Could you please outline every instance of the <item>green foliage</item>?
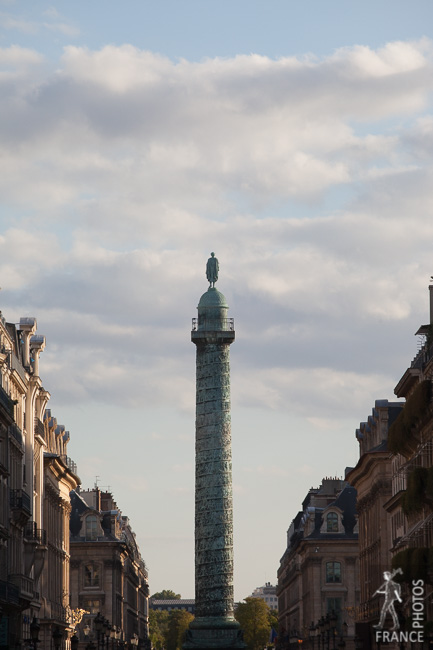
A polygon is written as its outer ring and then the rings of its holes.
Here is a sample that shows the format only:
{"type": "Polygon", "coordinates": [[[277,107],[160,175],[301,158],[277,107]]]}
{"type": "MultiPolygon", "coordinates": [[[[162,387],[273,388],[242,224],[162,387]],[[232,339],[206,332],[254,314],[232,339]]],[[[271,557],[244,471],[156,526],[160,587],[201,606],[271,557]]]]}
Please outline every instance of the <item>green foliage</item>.
{"type": "Polygon", "coordinates": [[[149,634],[152,645],[157,650],[162,650],[165,645],[165,639],[167,635],[169,614],[168,611],[160,611],[149,609],[149,634]]]}
{"type": "Polygon", "coordinates": [[[426,380],[419,383],[409,397],[403,409],[389,429],[388,436],[388,447],[391,452],[395,454],[399,453],[408,458],[414,451],[419,441],[414,434],[414,430],[417,424],[424,419],[428,412],[431,399],[431,380],[426,380]]]}
{"type": "Polygon", "coordinates": [[[392,561],[392,568],[393,570],[401,568],[404,574],[397,573],[393,579],[397,582],[409,582],[411,578],[410,577],[410,557],[412,549],[406,549],[399,552],[393,556],[392,561]]]}
{"type": "Polygon", "coordinates": [[[278,627],[279,623],[278,616],[278,611],[269,608],[268,617],[269,624],[271,628],[273,628],[278,634],[278,627]]]}
{"type": "Polygon", "coordinates": [[[158,611],[150,609],[149,614],[149,635],[152,643],[152,647],[158,650],[180,650],[183,642],[185,632],[194,616],[185,610],[158,611]]]}
{"type": "Polygon", "coordinates": [[[421,511],[424,505],[427,504],[431,507],[433,506],[433,467],[428,468],[420,467],[415,467],[408,476],[407,487],[401,503],[403,512],[408,515],[421,511]]]}
{"type": "Polygon", "coordinates": [[[269,615],[270,609],[263,599],[248,597],[244,603],[239,603],[235,612],[235,617],[240,624],[244,634],[244,639],[247,645],[250,650],[260,650],[267,645],[269,638],[271,627],[269,615]]]}
{"type": "Polygon", "coordinates": [[[164,590],[154,593],[151,597],[151,598],[159,600],[164,600],[181,599],[181,595],[177,594],[173,591],[169,589],[164,589],[164,590]]]}
{"type": "Polygon", "coordinates": [[[165,646],[166,650],[181,650],[185,635],[186,632],[190,623],[194,619],[193,615],[185,610],[172,610],[169,612],[167,633],[165,640],[166,641],[165,646]]]}
{"type": "Polygon", "coordinates": [[[427,583],[428,579],[429,549],[424,547],[420,548],[414,548],[411,555],[411,571],[413,580],[422,580],[427,583]]]}
{"type": "Polygon", "coordinates": [[[423,507],[424,496],[427,484],[427,480],[429,472],[428,468],[420,467],[415,467],[408,475],[406,491],[402,499],[402,506],[403,512],[407,515],[421,511],[423,507]]]}
{"type": "Polygon", "coordinates": [[[392,560],[392,568],[396,569],[400,567],[403,571],[403,575],[397,573],[393,579],[398,582],[410,583],[414,580],[422,580],[425,582],[430,582],[431,571],[433,567],[433,549],[425,547],[413,547],[401,551],[394,556],[392,560]]]}

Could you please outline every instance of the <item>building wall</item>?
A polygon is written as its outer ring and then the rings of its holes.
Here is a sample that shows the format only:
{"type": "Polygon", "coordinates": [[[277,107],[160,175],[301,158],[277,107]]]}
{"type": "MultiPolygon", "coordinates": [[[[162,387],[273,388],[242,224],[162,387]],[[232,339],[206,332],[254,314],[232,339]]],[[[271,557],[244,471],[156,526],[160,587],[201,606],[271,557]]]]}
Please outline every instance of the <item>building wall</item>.
{"type": "Polygon", "coordinates": [[[294,519],[288,531],[288,546],[280,562],[277,591],[279,618],[279,645],[282,649],[289,648],[295,637],[312,648],[314,643],[310,629],[322,617],[335,611],[338,618],[336,632],[344,633],[347,641],[354,638],[354,622],[351,616],[359,601],[358,533],[355,511],[355,490],[340,479],[324,479],[319,488],[310,490],[303,503],[303,508],[294,519]]]}
{"type": "Polygon", "coordinates": [[[250,596],[250,597],[263,599],[270,609],[277,610],[278,608],[278,599],[276,595],[276,586],[272,585],[269,582],[264,585],[256,588],[250,596]]]}
{"type": "Polygon", "coordinates": [[[69,507],[69,490],[77,485],[78,479],[61,459],[60,453],[66,454],[67,439],[62,442],[62,451],[50,447],[43,421],[49,394],[43,387],[39,372],[39,357],[45,346],[45,338],[36,334],[36,318],[21,318],[19,326],[7,323],[0,312],[0,592],[0,603],[3,613],[0,623],[0,648],[17,647],[30,637],[30,623],[35,616],[41,623],[39,650],[52,649],[51,631],[53,624],[60,624],[65,632],[70,629],[64,607],[69,598],[68,563],[68,537],[60,539],[61,531],[65,526],[66,512],[69,507]],[[47,504],[54,494],[57,501],[51,512],[47,504]],[[53,457],[49,464],[45,463],[47,454],[53,457]]]}
{"type": "Polygon", "coordinates": [[[87,625],[90,629],[92,635],[97,638],[94,620],[99,613],[120,631],[121,640],[128,642],[136,635],[143,644],[148,644],[148,609],[149,593],[147,569],[140,553],[127,517],[123,516],[110,493],[95,489],[72,493],[72,506],[70,522],[71,576],[71,607],[87,611],[77,631],[83,649],[87,641],[84,631],[87,625]]]}

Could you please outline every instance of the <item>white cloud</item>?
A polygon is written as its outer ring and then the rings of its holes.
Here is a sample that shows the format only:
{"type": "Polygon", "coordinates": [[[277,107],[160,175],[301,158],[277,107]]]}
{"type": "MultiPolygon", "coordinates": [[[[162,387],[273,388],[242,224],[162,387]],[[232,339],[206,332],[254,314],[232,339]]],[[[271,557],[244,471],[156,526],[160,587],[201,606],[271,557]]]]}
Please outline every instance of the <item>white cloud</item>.
{"type": "Polygon", "coordinates": [[[49,341],[40,366],[59,399],[96,400],[130,405],[171,403],[187,414],[194,410],[194,363],[188,328],[201,292],[205,291],[204,262],[211,249],[216,251],[221,263],[221,288],[228,296],[238,328],[238,368],[234,367],[233,398],[237,404],[258,403],[270,409],[290,409],[323,423],[336,415],[343,401],[345,414],[371,399],[377,387],[392,385],[396,354],[382,355],[377,342],[361,354],[361,345],[380,325],[394,328],[396,342],[420,312],[431,265],[432,212],[431,96],[433,55],[430,41],[390,43],[376,51],[365,47],[343,48],[328,58],[269,58],[257,55],[179,63],[131,46],[107,46],[98,51],[68,46],[56,71],[48,71],[39,53],[15,47],[0,50],[3,99],[0,108],[0,187],[6,216],[0,240],[3,312],[11,319],[34,311],[49,341]]]}

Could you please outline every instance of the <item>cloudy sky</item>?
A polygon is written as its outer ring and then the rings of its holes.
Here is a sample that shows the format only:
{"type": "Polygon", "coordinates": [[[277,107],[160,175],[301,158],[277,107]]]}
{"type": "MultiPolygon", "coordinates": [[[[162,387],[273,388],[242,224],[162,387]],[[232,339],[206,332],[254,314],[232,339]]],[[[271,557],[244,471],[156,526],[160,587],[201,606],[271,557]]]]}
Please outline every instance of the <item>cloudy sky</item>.
{"type": "Polygon", "coordinates": [[[296,2],[289,0],[101,0],[83,1],[0,0],[0,306],[7,321],[18,322],[20,316],[35,316],[48,344],[41,358],[41,374],[54,416],[71,431],[70,456],[77,462],[84,487],[109,485],[122,511],[129,516],[150,573],[151,592],[167,587],[193,598],[194,420],[195,352],[189,333],[200,295],[206,290],[205,263],[212,250],[220,260],[219,289],[226,295],[236,327],[236,343],[231,347],[235,528],[235,597],[240,600],[266,581],[274,582],[286,541],[286,531],[307,491],[325,476],[341,476],[358,458],[355,429],[371,412],[375,399],[393,399],[393,389],[417,350],[416,329],[428,320],[428,283],[433,270],[433,32],[433,4],[428,0],[340,0],[296,2]]]}

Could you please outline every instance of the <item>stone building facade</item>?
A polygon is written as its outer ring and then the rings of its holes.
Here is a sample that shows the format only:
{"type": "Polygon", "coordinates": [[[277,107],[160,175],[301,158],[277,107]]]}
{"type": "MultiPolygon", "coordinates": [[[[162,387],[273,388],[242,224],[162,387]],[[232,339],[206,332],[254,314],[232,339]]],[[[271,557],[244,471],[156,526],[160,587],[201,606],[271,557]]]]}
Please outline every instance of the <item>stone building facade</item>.
{"type": "MultiPolygon", "coordinates": [[[[357,634],[365,650],[376,646],[373,625],[378,623],[383,600],[383,595],[374,595],[376,590],[383,582],[383,571],[395,572],[394,580],[401,583],[402,604],[396,606],[400,629],[408,634],[412,629],[412,580],[422,580],[427,593],[431,591],[433,583],[433,398],[432,384],[433,372],[433,285],[430,285],[430,323],[420,327],[416,333],[421,339],[418,352],[394,388],[397,398],[404,398],[405,402],[376,401],[372,414],[356,433],[360,446],[360,460],[347,477],[357,489],[360,532],[361,603],[356,612],[357,634]]],[[[423,607],[424,635],[426,639],[433,633],[433,606],[427,597],[423,607]]],[[[389,629],[393,622],[389,615],[384,628],[389,629]]]]}
{"type": "MultiPolygon", "coordinates": [[[[430,299],[430,323],[420,327],[416,333],[422,339],[418,352],[398,382],[394,390],[397,397],[405,399],[404,408],[390,428],[388,445],[392,454],[392,484],[391,497],[385,505],[390,521],[390,544],[393,571],[399,569],[403,572],[395,578],[402,583],[403,606],[399,613],[404,627],[410,629],[413,615],[411,594],[413,580],[423,580],[427,596],[433,587],[433,385],[433,283],[429,287],[430,299]]],[[[425,637],[433,635],[433,605],[430,598],[426,597],[423,617],[425,637]]]]}
{"type": "Polygon", "coordinates": [[[195,599],[168,599],[164,600],[151,598],[149,604],[150,609],[157,611],[185,610],[194,615],[195,611],[195,599]]]}
{"type": "Polygon", "coordinates": [[[335,612],[334,645],[338,633],[345,636],[347,647],[352,647],[355,630],[353,620],[350,615],[359,603],[358,527],[355,507],[356,501],[356,490],[343,480],[332,478],[324,478],[319,488],[312,488],[307,494],[300,511],[293,520],[287,532],[287,548],[280,562],[277,590],[279,618],[279,647],[284,650],[295,644],[302,642],[312,648],[319,633],[318,623],[322,618],[335,612]]]}
{"type": "Polygon", "coordinates": [[[385,507],[392,495],[393,462],[388,447],[388,430],[401,412],[404,403],[376,400],[372,413],[365,422],[361,423],[355,434],[360,446],[360,458],[356,466],[346,477],[357,490],[357,509],[359,521],[360,584],[361,594],[359,606],[354,612],[358,637],[363,641],[366,650],[371,644],[372,625],[377,624],[379,620],[381,601],[381,596],[375,593],[383,582],[383,572],[391,568],[391,522],[385,507]]]}
{"type": "Polygon", "coordinates": [[[276,593],[276,586],[268,582],[261,587],[257,587],[249,597],[256,598],[260,598],[265,601],[269,608],[273,610],[278,610],[278,599],[276,593]]]}
{"type": "Polygon", "coordinates": [[[47,561],[53,541],[53,531],[63,524],[69,501],[68,491],[78,485],[78,478],[65,461],[67,440],[56,451],[49,446],[45,410],[50,395],[43,387],[39,371],[39,357],[45,346],[45,337],[36,334],[36,318],[21,318],[18,326],[7,322],[0,313],[0,484],[1,496],[0,519],[0,606],[3,612],[0,624],[0,648],[19,648],[30,636],[30,625],[34,617],[41,618],[40,640],[39,649],[51,648],[51,632],[54,625],[59,625],[65,637],[68,627],[68,616],[61,611],[69,604],[69,582],[67,578],[67,568],[69,560],[69,542],[56,541],[60,554],[58,559],[59,571],[63,577],[58,583],[60,591],[53,595],[49,590],[47,577],[51,563],[47,561]],[[46,485],[49,472],[45,454],[53,454],[52,464],[59,467],[50,480],[54,492],[62,497],[66,510],[62,513],[60,508],[48,518],[46,485]]]}
{"type": "MultiPolygon", "coordinates": [[[[44,566],[40,580],[41,604],[39,615],[41,630],[40,637],[43,648],[51,648],[52,636],[57,627],[64,635],[65,640],[73,631],[70,603],[70,554],[69,545],[70,491],[77,488],[79,484],[76,465],[67,455],[67,447],[70,437],[64,426],[58,424],[56,418],[52,417],[51,410],[46,409],[44,416],[44,450],[43,457],[44,463],[43,518],[46,534],[46,553],[44,566]]],[[[36,529],[34,535],[40,535],[36,529]]]]}
{"type": "Polygon", "coordinates": [[[96,487],[89,490],[71,492],[70,542],[71,556],[71,608],[87,610],[77,632],[81,643],[80,647],[84,648],[88,640],[84,631],[90,630],[95,638],[97,634],[94,623],[95,617],[99,613],[108,620],[111,626],[117,630],[120,640],[129,643],[136,638],[143,648],[148,645],[148,622],[149,596],[148,573],[127,517],[123,516],[111,494],[96,487]]]}

